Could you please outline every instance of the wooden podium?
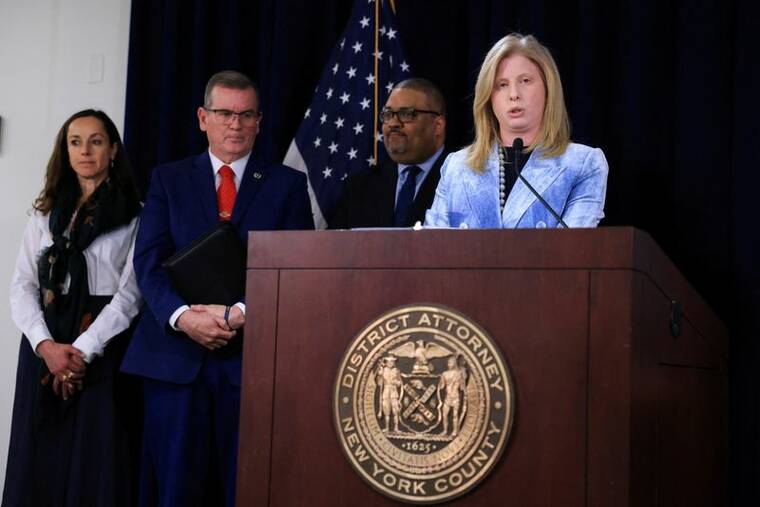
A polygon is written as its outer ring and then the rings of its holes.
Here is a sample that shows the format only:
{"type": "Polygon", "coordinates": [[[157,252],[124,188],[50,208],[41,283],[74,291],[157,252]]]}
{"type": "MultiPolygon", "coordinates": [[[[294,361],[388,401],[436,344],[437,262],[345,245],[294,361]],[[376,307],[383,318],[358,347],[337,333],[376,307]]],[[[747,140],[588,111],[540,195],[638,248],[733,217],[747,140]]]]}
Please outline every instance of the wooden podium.
{"type": "Polygon", "coordinates": [[[631,228],[602,228],[585,230],[253,232],[249,237],[247,281],[247,320],[245,332],[237,500],[239,506],[373,506],[398,504],[369,487],[352,468],[340,448],[333,425],[332,394],[339,361],[350,341],[368,323],[390,309],[404,304],[437,303],[452,307],[480,324],[495,339],[510,367],[515,386],[516,406],[513,430],[499,463],[474,490],[446,505],[662,507],[727,505],[728,331],[647,234],[631,228]]]}

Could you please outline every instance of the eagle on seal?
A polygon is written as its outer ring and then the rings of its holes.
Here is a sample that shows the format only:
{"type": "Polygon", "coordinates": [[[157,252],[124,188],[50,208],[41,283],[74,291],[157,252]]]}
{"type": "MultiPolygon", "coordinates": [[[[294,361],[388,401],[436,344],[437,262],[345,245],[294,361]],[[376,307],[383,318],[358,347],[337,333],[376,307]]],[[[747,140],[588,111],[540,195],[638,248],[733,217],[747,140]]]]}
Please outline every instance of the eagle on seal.
{"type": "Polygon", "coordinates": [[[414,358],[415,362],[413,368],[413,374],[430,374],[434,369],[434,365],[429,361],[432,359],[446,357],[452,355],[452,351],[434,342],[425,342],[421,339],[414,342],[408,341],[401,346],[389,352],[398,357],[414,358]]]}

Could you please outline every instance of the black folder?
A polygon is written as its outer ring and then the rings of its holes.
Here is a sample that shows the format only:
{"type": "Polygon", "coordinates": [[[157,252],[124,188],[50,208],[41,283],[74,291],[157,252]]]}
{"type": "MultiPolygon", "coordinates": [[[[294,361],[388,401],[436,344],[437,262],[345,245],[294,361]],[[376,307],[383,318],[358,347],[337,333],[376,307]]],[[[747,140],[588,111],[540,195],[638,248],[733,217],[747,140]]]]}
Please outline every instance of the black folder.
{"type": "Polygon", "coordinates": [[[177,252],[163,262],[162,266],[167,272],[174,288],[188,304],[211,304],[232,305],[242,300],[245,288],[245,251],[237,232],[231,224],[224,221],[199,237],[186,247],[177,252]]]}

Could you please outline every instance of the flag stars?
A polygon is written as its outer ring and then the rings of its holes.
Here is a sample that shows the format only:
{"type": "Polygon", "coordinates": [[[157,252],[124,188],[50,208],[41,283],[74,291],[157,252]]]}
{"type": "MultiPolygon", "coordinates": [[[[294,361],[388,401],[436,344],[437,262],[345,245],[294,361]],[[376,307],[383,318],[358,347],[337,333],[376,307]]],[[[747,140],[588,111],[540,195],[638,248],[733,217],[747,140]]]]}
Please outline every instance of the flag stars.
{"type": "MultiPolygon", "coordinates": [[[[328,186],[341,186],[354,170],[380,167],[380,157],[372,151],[372,144],[384,143],[384,137],[373,111],[382,106],[382,101],[394,88],[395,83],[388,79],[396,72],[395,82],[408,77],[412,69],[403,56],[398,55],[401,31],[392,25],[382,26],[366,11],[352,21],[351,30],[360,37],[343,35],[337,42],[340,51],[346,51],[326,64],[323,83],[315,88],[313,104],[304,112],[302,128],[308,129],[297,137],[306,143],[304,156],[311,159],[308,165],[317,170],[311,174],[323,177],[322,184],[328,186]],[[363,39],[375,33],[378,27],[381,45],[375,46],[374,35],[371,41],[363,39]],[[379,90],[378,102],[374,100],[372,90],[377,86],[379,90]],[[374,67],[379,64],[385,70],[384,74],[377,74],[374,67]],[[349,136],[353,140],[343,139],[342,134],[349,136]],[[370,146],[363,145],[371,140],[370,146]],[[312,144],[309,149],[309,138],[312,144]],[[367,87],[362,84],[363,79],[367,87]]],[[[375,0],[367,0],[373,11],[375,0]]]]}

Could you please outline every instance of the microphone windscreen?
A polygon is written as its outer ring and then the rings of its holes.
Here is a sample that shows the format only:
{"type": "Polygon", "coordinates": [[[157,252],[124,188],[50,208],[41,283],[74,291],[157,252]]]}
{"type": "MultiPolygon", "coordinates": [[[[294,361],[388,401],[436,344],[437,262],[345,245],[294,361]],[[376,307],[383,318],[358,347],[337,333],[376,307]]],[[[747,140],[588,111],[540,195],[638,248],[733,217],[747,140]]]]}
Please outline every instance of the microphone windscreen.
{"type": "Polygon", "coordinates": [[[513,140],[512,148],[513,148],[515,152],[519,153],[522,151],[523,147],[523,141],[522,139],[518,137],[513,140]]]}

